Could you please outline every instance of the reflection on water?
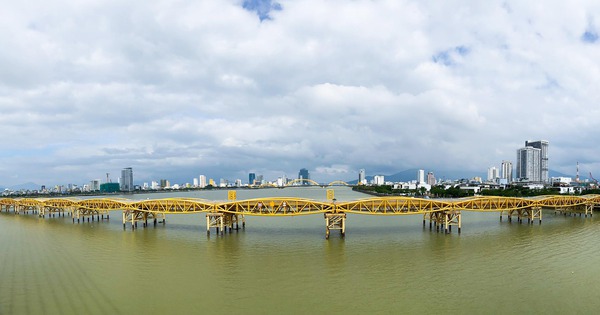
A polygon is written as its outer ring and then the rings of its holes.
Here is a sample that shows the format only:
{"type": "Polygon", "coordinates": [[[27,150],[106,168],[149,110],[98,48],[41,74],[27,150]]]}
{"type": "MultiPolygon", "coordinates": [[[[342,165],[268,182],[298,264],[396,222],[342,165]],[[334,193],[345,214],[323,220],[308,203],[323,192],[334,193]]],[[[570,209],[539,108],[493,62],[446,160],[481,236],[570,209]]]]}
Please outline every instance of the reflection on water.
{"type": "MultiPolygon", "coordinates": [[[[245,230],[233,231],[224,236],[206,235],[205,217],[201,214],[168,216],[166,224],[124,231],[118,212],[113,214],[110,221],[73,224],[70,218],[39,218],[33,215],[0,214],[0,314],[114,314],[163,313],[175,314],[233,312],[248,314],[311,313],[475,313],[591,313],[598,307],[596,279],[600,279],[599,254],[596,241],[600,235],[597,217],[587,218],[556,216],[545,211],[543,225],[529,225],[499,221],[498,214],[464,213],[462,234],[442,234],[422,227],[422,216],[387,217],[348,215],[346,239],[335,233],[326,241],[323,216],[318,215],[277,218],[248,217],[245,230]]],[[[266,192],[286,196],[302,196],[315,199],[324,198],[324,189],[273,189],[266,192]]],[[[364,197],[340,187],[335,193],[338,200],[364,197]]],[[[199,198],[226,199],[226,192],[217,191],[209,194],[189,193],[199,198]]],[[[255,197],[263,191],[238,191],[238,199],[255,197]]],[[[134,194],[132,198],[155,197],[134,194]]]]}

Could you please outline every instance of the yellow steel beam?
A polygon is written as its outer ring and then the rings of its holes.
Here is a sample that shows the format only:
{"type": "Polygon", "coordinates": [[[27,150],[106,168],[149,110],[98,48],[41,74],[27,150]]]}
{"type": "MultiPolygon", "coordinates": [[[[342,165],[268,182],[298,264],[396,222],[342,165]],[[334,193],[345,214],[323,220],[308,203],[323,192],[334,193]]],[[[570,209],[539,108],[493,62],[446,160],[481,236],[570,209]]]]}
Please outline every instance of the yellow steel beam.
{"type": "Polygon", "coordinates": [[[600,195],[588,196],[543,196],[531,198],[494,197],[477,197],[458,199],[428,199],[405,197],[376,197],[336,203],[318,201],[304,198],[285,197],[275,198],[260,198],[220,202],[188,198],[171,198],[134,201],[125,199],[103,198],[86,199],[60,198],[37,199],[29,198],[0,198],[0,205],[27,208],[45,207],[52,208],[74,208],[91,211],[103,211],[126,210],[168,214],[178,214],[208,212],[221,212],[235,214],[266,216],[288,216],[321,213],[349,213],[383,215],[395,215],[422,214],[454,210],[459,211],[471,211],[490,212],[524,210],[538,207],[563,209],[586,206],[591,207],[600,205],[600,195]]]}

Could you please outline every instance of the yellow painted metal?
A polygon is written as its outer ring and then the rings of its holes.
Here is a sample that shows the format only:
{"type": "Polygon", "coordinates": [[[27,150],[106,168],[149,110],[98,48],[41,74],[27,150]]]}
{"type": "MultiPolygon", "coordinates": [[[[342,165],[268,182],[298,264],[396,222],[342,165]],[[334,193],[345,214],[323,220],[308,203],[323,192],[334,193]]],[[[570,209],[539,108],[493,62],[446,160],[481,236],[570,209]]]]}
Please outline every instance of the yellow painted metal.
{"type": "MultiPolygon", "coordinates": [[[[538,208],[552,208],[561,211],[581,211],[590,212],[593,207],[600,206],[600,195],[588,196],[545,196],[530,198],[492,197],[476,197],[457,199],[428,199],[405,197],[377,197],[341,202],[335,204],[302,198],[270,197],[242,200],[232,200],[220,202],[189,198],[150,199],[137,201],[124,199],[105,198],[83,199],[47,198],[43,199],[23,198],[1,198],[0,205],[5,210],[12,209],[17,212],[24,211],[56,211],[60,209],[79,212],[83,215],[103,213],[117,210],[169,214],[203,213],[225,213],[261,216],[289,216],[322,213],[347,213],[381,215],[399,215],[422,214],[451,211],[503,212],[510,213],[538,208]]],[[[327,198],[331,197],[328,190],[327,198]]]]}
{"type": "Polygon", "coordinates": [[[350,186],[349,184],[345,182],[340,180],[336,180],[336,181],[331,182],[326,186],[350,186]]]}
{"type": "Polygon", "coordinates": [[[229,190],[228,193],[228,200],[236,200],[237,198],[237,194],[235,190],[229,190]]]}
{"type": "Polygon", "coordinates": [[[335,199],[335,191],[332,189],[327,189],[326,194],[326,195],[327,200],[331,200],[330,201],[335,199]]]}

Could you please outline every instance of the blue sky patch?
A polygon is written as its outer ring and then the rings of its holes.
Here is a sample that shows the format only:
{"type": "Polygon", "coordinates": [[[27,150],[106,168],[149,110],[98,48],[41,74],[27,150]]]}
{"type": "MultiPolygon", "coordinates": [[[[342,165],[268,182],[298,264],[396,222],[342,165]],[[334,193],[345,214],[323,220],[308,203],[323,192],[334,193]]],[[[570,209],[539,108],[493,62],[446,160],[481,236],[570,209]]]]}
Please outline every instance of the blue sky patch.
{"type": "Polygon", "coordinates": [[[269,14],[272,11],[278,11],[282,10],[282,6],[275,1],[269,0],[244,0],[242,5],[244,9],[253,12],[257,14],[261,21],[266,20],[270,20],[271,18],[269,14]]]}
{"type": "Polygon", "coordinates": [[[461,45],[462,46],[457,46],[451,49],[439,52],[431,57],[433,62],[447,66],[450,66],[456,64],[455,59],[458,56],[466,56],[469,52],[469,48],[461,45]]]}
{"type": "Polygon", "coordinates": [[[593,43],[597,42],[599,37],[597,32],[593,30],[586,30],[582,36],[582,38],[581,36],[582,41],[589,43],[593,43]]]}

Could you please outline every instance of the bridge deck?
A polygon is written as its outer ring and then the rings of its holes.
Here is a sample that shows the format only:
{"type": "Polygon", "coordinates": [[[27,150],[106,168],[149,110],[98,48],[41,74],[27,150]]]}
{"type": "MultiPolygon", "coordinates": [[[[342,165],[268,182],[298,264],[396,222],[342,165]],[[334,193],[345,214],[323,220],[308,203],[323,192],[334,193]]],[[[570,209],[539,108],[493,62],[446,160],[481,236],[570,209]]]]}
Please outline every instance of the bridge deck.
{"type": "Polygon", "coordinates": [[[405,197],[377,197],[341,202],[328,202],[302,198],[269,197],[243,200],[227,201],[211,201],[202,199],[180,198],[154,199],[137,201],[124,199],[106,198],[83,199],[69,198],[22,198],[18,199],[8,198],[0,199],[0,206],[5,209],[9,208],[30,210],[39,209],[64,209],[98,211],[111,211],[120,210],[167,214],[204,213],[218,212],[234,214],[265,216],[288,216],[323,213],[348,213],[378,215],[399,215],[422,214],[449,211],[501,212],[537,208],[552,208],[560,210],[579,207],[592,207],[600,205],[600,195],[589,195],[587,196],[545,196],[529,198],[494,197],[475,197],[459,199],[429,199],[405,197]]]}

